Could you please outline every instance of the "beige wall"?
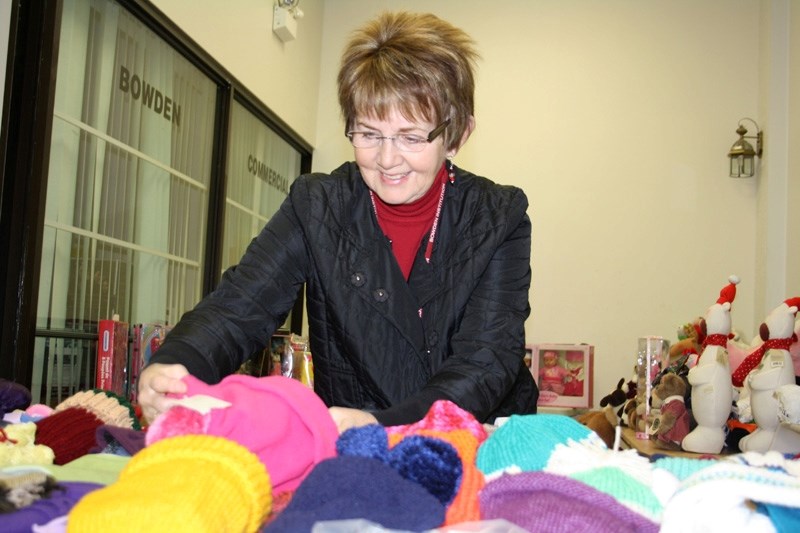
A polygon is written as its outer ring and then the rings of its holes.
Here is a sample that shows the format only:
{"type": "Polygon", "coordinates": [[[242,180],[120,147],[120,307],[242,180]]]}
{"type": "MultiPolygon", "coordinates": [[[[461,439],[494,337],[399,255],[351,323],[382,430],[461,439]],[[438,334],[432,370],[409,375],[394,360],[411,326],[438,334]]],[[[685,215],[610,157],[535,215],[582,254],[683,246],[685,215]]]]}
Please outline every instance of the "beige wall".
{"type": "Polygon", "coordinates": [[[297,39],[284,43],[272,32],[274,0],[151,0],[153,4],[180,27],[306,141],[313,143],[317,126],[317,102],[320,79],[319,65],[322,46],[322,0],[302,0],[303,17],[298,24],[297,39]]]}
{"type": "Polygon", "coordinates": [[[743,278],[733,310],[734,324],[749,341],[766,312],[787,297],[800,295],[799,219],[797,182],[798,154],[789,152],[789,140],[798,138],[799,119],[791,120],[788,110],[798,108],[798,89],[789,73],[790,57],[796,78],[800,13],[788,0],[608,0],[507,0],[496,4],[477,0],[303,0],[297,40],[283,45],[271,33],[271,3],[262,0],[204,1],[156,0],[154,2],[315,147],[314,170],[328,171],[353,155],[344,137],[335,97],[335,79],[339,55],[349,31],[384,8],[430,11],[467,30],[476,40],[483,56],[478,75],[476,134],[454,161],[459,165],[497,181],[521,186],[529,195],[533,232],[532,316],[526,327],[530,342],[586,342],[596,345],[595,401],[632,373],[637,336],[652,334],[674,339],[677,326],[705,312],[732,272],[743,278]],[[765,158],[760,178],[739,181],[727,177],[727,153],[740,117],[754,117],[765,130],[765,158]]]}

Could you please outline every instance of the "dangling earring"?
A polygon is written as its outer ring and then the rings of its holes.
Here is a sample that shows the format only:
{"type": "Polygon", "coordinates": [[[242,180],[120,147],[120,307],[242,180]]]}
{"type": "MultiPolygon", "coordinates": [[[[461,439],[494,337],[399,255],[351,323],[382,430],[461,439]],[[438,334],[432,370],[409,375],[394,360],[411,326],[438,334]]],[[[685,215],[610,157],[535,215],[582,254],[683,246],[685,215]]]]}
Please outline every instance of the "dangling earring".
{"type": "Polygon", "coordinates": [[[455,182],[455,177],[454,166],[451,160],[448,160],[449,167],[448,170],[448,177],[451,184],[455,182]]]}

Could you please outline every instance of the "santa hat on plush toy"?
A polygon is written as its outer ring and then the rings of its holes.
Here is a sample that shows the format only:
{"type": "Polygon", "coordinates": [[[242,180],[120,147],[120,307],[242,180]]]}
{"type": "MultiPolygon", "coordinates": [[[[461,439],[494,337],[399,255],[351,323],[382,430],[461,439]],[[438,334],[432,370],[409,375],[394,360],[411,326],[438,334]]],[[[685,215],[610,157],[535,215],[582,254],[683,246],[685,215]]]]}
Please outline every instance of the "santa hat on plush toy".
{"type": "Polygon", "coordinates": [[[720,295],[716,303],[721,305],[725,303],[732,304],[736,296],[736,285],[740,282],[740,278],[735,275],[730,275],[728,278],[729,284],[720,291],[720,295]]]}
{"type": "Polygon", "coordinates": [[[795,315],[795,317],[799,308],[800,310],[800,297],[795,297],[785,300],[785,303],[788,307],[787,311],[795,315]],[[790,311],[793,306],[795,309],[794,311],[790,311]]]}
{"type": "Polygon", "coordinates": [[[704,320],[707,330],[706,335],[702,340],[702,350],[709,346],[717,346],[726,347],[728,339],[730,335],[730,323],[729,312],[736,295],[736,285],[740,282],[740,278],[736,275],[730,275],[728,278],[729,283],[721,289],[719,296],[715,304],[709,307],[704,320]]]}

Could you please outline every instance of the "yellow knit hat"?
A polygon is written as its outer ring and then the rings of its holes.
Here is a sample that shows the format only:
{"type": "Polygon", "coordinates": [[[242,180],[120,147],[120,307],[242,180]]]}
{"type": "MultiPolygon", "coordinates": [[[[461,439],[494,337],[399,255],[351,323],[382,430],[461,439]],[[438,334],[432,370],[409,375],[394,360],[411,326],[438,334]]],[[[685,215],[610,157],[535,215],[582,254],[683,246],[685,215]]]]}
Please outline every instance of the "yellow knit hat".
{"type": "Polygon", "coordinates": [[[127,532],[131,531],[166,532],[253,532],[259,529],[271,508],[272,500],[272,489],[268,473],[258,457],[244,447],[226,438],[206,435],[184,435],[161,440],[137,453],[125,467],[114,484],[85,495],[68,515],[68,532],[127,532]]]}

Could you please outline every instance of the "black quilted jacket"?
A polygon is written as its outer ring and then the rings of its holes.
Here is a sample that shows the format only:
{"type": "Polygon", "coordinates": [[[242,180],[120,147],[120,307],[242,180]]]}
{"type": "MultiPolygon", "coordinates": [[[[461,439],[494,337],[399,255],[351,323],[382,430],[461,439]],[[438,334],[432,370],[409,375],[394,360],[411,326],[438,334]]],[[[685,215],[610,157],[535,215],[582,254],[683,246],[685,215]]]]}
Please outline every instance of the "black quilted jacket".
{"type": "Polygon", "coordinates": [[[408,424],[422,418],[436,399],[449,399],[475,415],[479,421],[492,421],[495,417],[536,412],[538,389],[524,362],[524,323],[530,312],[529,302],[531,229],[525,194],[518,188],[498,185],[457,168],[455,183],[448,184],[431,262],[425,263],[422,245],[407,283],[394,257],[389,243],[378,226],[366,187],[355,163],[344,164],[330,175],[314,174],[301,176],[293,183],[287,200],[250,245],[239,265],[226,271],[218,287],[180,320],[151,361],[184,364],[191,373],[212,384],[237,369],[248,356],[260,350],[287,315],[302,285],[306,284],[310,347],[313,355],[315,390],[327,404],[370,410],[384,425],[408,424]]]}

